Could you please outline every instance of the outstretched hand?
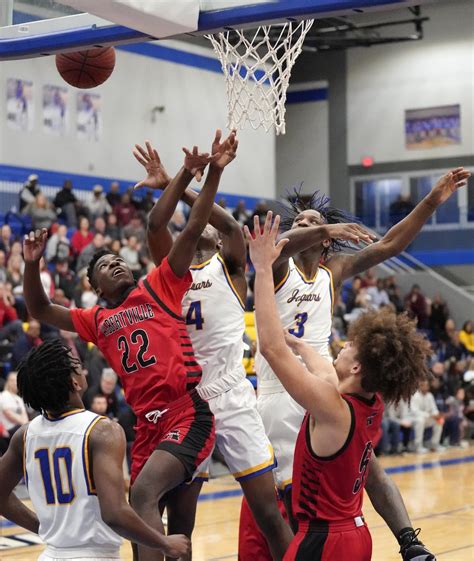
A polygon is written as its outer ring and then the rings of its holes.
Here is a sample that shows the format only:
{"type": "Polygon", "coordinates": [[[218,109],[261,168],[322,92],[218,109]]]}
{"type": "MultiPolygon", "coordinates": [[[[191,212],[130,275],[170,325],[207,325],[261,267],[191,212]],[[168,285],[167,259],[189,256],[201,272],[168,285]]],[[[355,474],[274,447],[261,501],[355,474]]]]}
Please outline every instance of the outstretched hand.
{"type": "Polygon", "coordinates": [[[171,179],[168,175],[162,163],[158,154],[149,141],[145,141],[146,149],[136,143],[133,153],[136,159],[145,169],[147,173],[147,177],[135,185],[133,189],[147,188],[157,190],[165,189],[171,179]]]}
{"type": "Polygon", "coordinates": [[[239,142],[236,138],[237,133],[235,129],[232,130],[227,138],[221,143],[222,131],[218,128],[212,144],[212,155],[211,166],[222,169],[235,159],[239,142]]]}
{"type": "Polygon", "coordinates": [[[258,216],[254,216],[254,238],[247,226],[244,226],[244,232],[249,245],[251,259],[255,269],[265,270],[270,268],[279,256],[283,248],[289,241],[286,237],[275,243],[278,234],[280,221],[280,215],[276,216],[272,225],[273,214],[271,210],[266,214],[266,218],[262,232],[258,216]]]}
{"type": "Polygon", "coordinates": [[[452,170],[440,178],[432,190],[430,195],[434,198],[435,203],[438,205],[442,204],[457,190],[467,185],[467,179],[471,176],[471,172],[461,167],[452,170]]]}
{"type": "Polygon", "coordinates": [[[192,152],[183,146],[183,151],[185,154],[184,166],[187,171],[193,175],[198,182],[200,182],[202,178],[204,169],[208,165],[211,160],[209,153],[200,153],[197,146],[194,146],[192,152]]]}
{"type": "Polygon", "coordinates": [[[328,236],[332,239],[338,239],[352,242],[358,244],[362,241],[370,245],[376,238],[376,236],[360,225],[356,223],[340,223],[338,224],[329,224],[325,226],[328,232],[328,236]]]}
{"type": "Polygon", "coordinates": [[[44,227],[42,230],[30,231],[30,233],[24,237],[23,248],[24,259],[25,263],[39,263],[40,260],[44,253],[46,246],[47,237],[48,237],[47,231],[44,227]]]}

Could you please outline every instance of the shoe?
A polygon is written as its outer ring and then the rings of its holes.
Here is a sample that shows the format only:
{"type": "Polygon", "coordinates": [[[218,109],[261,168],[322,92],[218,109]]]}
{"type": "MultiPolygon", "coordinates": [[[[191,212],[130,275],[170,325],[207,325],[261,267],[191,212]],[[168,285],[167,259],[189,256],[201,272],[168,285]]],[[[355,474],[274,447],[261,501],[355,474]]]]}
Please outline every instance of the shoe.
{"type": "Polygon", "coordinates": [[[431,451],[441,453],[446,451],[446,447],[441,445],[437,445],[439,446],[432,447],[431,450],[431,451]]]}
{"type": "Polygon", "coordinates": [[[423,446],[420,446],[415,449],[415,453],[422,454],[428,453],[429,451],[428,449],[423,446]]]}

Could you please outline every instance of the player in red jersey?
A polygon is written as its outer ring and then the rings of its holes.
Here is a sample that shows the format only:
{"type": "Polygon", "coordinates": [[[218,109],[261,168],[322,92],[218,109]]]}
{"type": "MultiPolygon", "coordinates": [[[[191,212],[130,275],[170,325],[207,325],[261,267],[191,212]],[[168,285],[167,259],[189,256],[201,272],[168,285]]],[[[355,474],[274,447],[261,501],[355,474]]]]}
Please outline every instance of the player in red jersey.
{"type": "MultiPolygon", "coordinates": [[[[268,213],[262,235],[255,218],[255,238],[245,229],[256,274],[255,289],[256,320],[261,351],[290,395],[307,411],[296,443],[293,477],[293,510],[298,522],[298,531],[285,556],[285,561],[327,561],[332,560],[370,561],[372,551],[371,537],[362,515],[363,488],[370,482],[372,472],[378,475],[380,468],[372,451],[380,429],[383,410],[382,398],[388,403],[410,398],[428,373],[426,360],[430,353],[430,344],[416,330],[415,324],[404,315],[397,316],[388,310],[368,313],[353,323],[349,332],[349,340],[332,365],[309,345],[297,338],[284,333],[278,315],[273,288],[272,266],[288,239],[283,239],[275,246],[279,223],[279,216],[272,225],[272,214],[268,213]]],[[[403,558],[427,561],[435,559],[417,539],[400,495],[393,485],[391,498],[393,513],[389,525],[399,541],[403,558]]]]}
{"type": "MultiPolygon", "coordinates": [[[[96,306],[89,310],[69,310],[51,303],[43,290],[39,275],[39,261],[44,251],[47,236],[46,231],[31,233],[24,241],[24,251],[26,264],[24,290],[27,306],[32,316],[64,330],[75,331],[84,339],[97,345],[121,379],[127,401],[137,416],[136,438],[132,454],[132,475],[131,502],[136,511],[152,526],[163,532],[163,527],[157,506],[161,497],[184,481],[191,479],[197,467],[212,451],[214,440],[214,422],[207,403],[201,399],[194,389],[200,379],[201,370],[196,361],[181,313],[181,300],[193,280],[189,270],[200,235],[207,223],[223,169],[235,158],[238,142],[233,131],[224,142],[215,142],[216,154],[198,154],[197,146],[192,153],[187,150],[183,167],[161,196],[149,215],[147,236],[150,253],[158,266],[136,285],[131,271],[120,257],[107,251],[96,254],[89,265],[88,273],[91,284],[99,296],[107,302],[107,308],[96,306]],[[190,215],[188,222],[163,261],[155,252],[156,239],[161,233],[160,225],[169,221],[173,211],[194,175],[199,180],[208,162],[210,166],[205,183],[190,215]]],[[[177,504],[185,502],[188,519],[194,516],[199,486],[184,486],[172,496],[177,504]]],[[[176,527],[184,527],[179,519],[181,509],[170,504],[168,531],[174,533],[176,527]]],[[[156,551],[139,547],[139,561],[158,560],[156,551]]]]}

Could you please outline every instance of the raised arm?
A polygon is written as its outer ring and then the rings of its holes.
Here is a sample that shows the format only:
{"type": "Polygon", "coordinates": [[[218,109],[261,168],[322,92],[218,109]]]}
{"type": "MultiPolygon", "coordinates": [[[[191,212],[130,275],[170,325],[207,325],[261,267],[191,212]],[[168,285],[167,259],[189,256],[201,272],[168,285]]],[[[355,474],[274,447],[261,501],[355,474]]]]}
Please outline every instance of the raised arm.
{"type": "Polygon", "coordinates": [[[386,473],[373,453],[369,462],[369,468],[365,488],[370,499],[376,511],[384,520],[401,546],[400,551],[404,560],[408,561],[415,558],[418,561],[435,561],[434,557],[415,536],[418,535],[414,531],[402,497],[398,488],[394,482],[386,473]]]}
{"type": "Polygon", "coordinates": [[[158,265],[169,252],[173,244],[173,239],[167,227],[186,188],[194,177],[200,182],[203,170],[209,162],[209,153],[200,154],[196,145],[192,152],[183,147],[186,156],[183,166],[174,178],[170,179],[161,163],[158,153],[152,147],[150,143],[146,142],[146,151],[138,145],[136,145],[135,157],[148,171],[148,177],[143,181],[137,184],[134,188],[144,187],[151,178],[155,189],[165,189],[148,216],[147,235],[148,246],[154,263],[158,265]],[[151,171],[147,169],[151,161],[151,171]]]}
{"type": "Polygon", "coordinates": [[[15,524],[24,528],[34,533],[38,533],[39,527],[39,522],[35,513],[29,509],[14,495],[13,491],[23,476],[23,436],[27,426],[24,426],[15,433],[11,440],[7,451],[4,456],[0,459],[0,481],[2,482],[0,486],[0,514],[15,524]]]}
{"type": "Polygon", "coordinates": [[[45,250],[47,238],[47,229],[26,234],[23,244],[23,249],[25,264],[23,287],[23,293],[28,310],[31,316],[36,319],[67,331],[75,331],[70,312],[67,308],[52,303],[44,291],[40,276],[40,262],[45,250]]]}
{"type": "MultiPolygon", "coordinates": [[[[206,179],[205,183],[196,200],[193,206],[187,223],[184,229],[174,243],[168,257],[171,268],[178,277],[182,277],[186,274],[193,259],[197,246],[200,237],[209,220],[213,206],[215,197],[223,170],[229,163],[235,159],[238,143],[234,130],[222,145],[221,151],[213,156],[206,179]]],[[[220,144],[220,130],[216,135],[216,139],[220,144]]]]}
{"type": "Polygon", "coordinates": [[[190,540],[183,535],[165,536],[149,526],[138,516],[125,499],[125,486],[123,476],[123,463],[125,455],[126,442],[124,432],[120,425],[112,421],[104,419],[95,425],[90,435],[89,444],[92,460],[92,465],[94,477],[102,518],[116,533],[133,542],[147,547],[159,549],[167,556],[176,558],[190,554],[190,540]]]}
{"type": "Polygon", "coordinates": [[[344,280],[401,253],[413,241],[424,225],[440,205],[444,203],[450,196],[460,188],[466,185],[470,172],[461,167],[453,170],[441,177],[429,194],[420,201],[410,214],[388,231],[381,240],[363,249],[352,255],[337,255],[328,262],[328,267],[332,270],[336,286],[340,285],[344,280]]]}
{"type": "Polygon", "coordinates": [[[334,385],[310,373],[286,344],[283,330],[276,306],[273,285],[272,265],[280,253],[287,240],[282,239],[275,246],[279,223],[278,215],[272,227],[272,213],[268,212],[266,219],[263,233],[260,232],[258,217],[254,217],[255,222],[254,239],[246,226],[245,231],[249,243],[250,254],[256,273],[256,277],[254,289],[256,321],[260,351],[270,365],[272,369],[290,395],[319,422],[330,423],[341,418],[347,414],[347,406],[334,385]]]}

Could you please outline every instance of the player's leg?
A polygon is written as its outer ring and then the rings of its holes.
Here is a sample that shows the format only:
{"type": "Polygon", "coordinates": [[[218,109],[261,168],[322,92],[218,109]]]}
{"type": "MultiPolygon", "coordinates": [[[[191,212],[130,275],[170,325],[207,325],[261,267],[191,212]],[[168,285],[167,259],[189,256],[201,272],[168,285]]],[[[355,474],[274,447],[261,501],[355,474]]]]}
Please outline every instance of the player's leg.
{"type": "Polygon", "coordinates": [[[242,499],[239,523],[238,550],[238,561],[254,561],[257,559],[260,561],[272,561],[272,556],[266,538],[260,530],[256,523],[245,496],[242,499]]]}
{"type": "MultiPolygon", "coordinates": [[[[198,498],[203,484],[203,480],[196,480],[189,484],[183,484],[169,492],[166,496],[166,505],[168,524],[168,534],[184,534],[190,538],[194,529],[197,504],[198,498]]],[[[191,561],[192,557],[192,551],[188,557],[182,557],[180,561],[191,561]]],[[[167,561],[171,561],[171,558],[166,557],[167,561]]]]}
{"type": "Polygon", "coordinates": [[[282,493],[283,502],[285,506],[290,526],[294,532],[298,531],[297,530],[298,524],[296,519],[293,514],[292,503],[292,486],[288,485],[282,493]]]}
{"type": "MultiPolygon", "coordinates": [[[[164,534],[164,528],[158,506],[160,499],[169,491],[174,488],[186,479],[187,475],[186,469],[180,460],[169,452],[162,450],[155,450],[150,457],[131,487],[130,496],[131,505],[140,517],[151,526],[164,534]]],[[[137,550],[139,561],[161,561],[165,558],[154,549],[138,546],[137,550]]]]}

